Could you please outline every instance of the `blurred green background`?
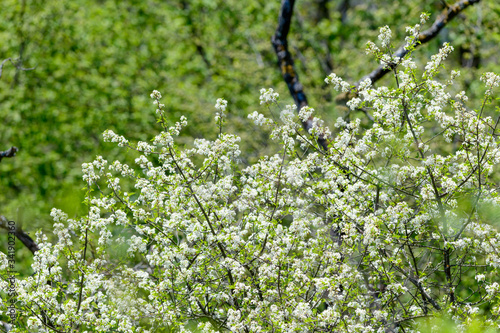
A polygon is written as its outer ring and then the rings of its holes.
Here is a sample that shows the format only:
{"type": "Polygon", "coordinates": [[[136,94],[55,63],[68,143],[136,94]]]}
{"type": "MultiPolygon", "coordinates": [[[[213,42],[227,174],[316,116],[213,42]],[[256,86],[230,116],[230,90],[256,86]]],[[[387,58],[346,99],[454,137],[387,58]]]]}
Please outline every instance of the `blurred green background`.
{"type": "MultiPolygon", "coordinates": [[[[110,160],[118,158],[132,161],[135,155],[101,141],[103,130],[110,129],[132,140],[149,140],[159,128],[149,94],[154,88],[160,91],[172,122],[184,114],[191,123],[180,140],[188,145],[194,137],[216,138],[217,132],[213,119],[216,98],[226,98],[230,104],[227,130],[240,135],[244,163],[251,163],[258,155],[275,152],[264,131],[249,122],[246,115],[256,110],[265,111],[259,104],[259,88],[272,87],[279,92],[284,103],[293,103],[281,77],[270,41],[277,24],[280,0],[256,0],[247,1],[225,0],[161,1],[3,0],[0,15],[0,60],[8,58],[17,59],[19,66],[35,70],[21,71],[6,62],[0,81],[0,151],[16,145],[20,150],[15,158],[2,160],[0,164],[0,213],[22,225],[26,231],[50,231],[52,223],[49,214],[51,207],[61,208],[73,217],[84,213],[81,173],[81,164],[101,155],[110,160]]],[[[375,1],[335,1],[310,0],[297,1],[288,42],[310,105],[330,124],[346,110],[323,80],[332,71],[351,82],[355,82],[378,66],[364,51],[367,40],[377,41],[378,27],[388,24],[393,31],[394,46],[398,47],[404,40],[406,26],[418,23],[421,11],[431,13],[429,26],[450,1],[433,0],[375,1]]],[[[462,67],[462,75],[455,89],[468,91],[472,105],[477,105],[481,90],[477,78],[485,71],[500,71],[498,58],[500,38],[500,4],[495,0],[484,0],[460,14],[433,40],[417,49],[415,56],[422,66],[443,42],[450,42],[456,50],[446,64],[448,70],[462,67]]],[[[387,77],[376,84],[393,84],[393,79],[387,77]]]]}

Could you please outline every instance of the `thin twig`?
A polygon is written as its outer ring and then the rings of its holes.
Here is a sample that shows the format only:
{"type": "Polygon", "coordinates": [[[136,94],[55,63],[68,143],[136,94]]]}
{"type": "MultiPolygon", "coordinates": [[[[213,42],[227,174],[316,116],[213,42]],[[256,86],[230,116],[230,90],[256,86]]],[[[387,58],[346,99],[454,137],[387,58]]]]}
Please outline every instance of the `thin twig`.
{"type": "Polygon", "coordinates": [[[8,61],[10,61],[15,68],[20,71],[26,71],[33,70],[37,67],[36,66],[32,68],[25,68],[21,66],[19,59],[15,61],[10,58],[6,58],[8,59],[4,59],[0,64],[0,77],[1,79],[4,64],[8,61]]]}

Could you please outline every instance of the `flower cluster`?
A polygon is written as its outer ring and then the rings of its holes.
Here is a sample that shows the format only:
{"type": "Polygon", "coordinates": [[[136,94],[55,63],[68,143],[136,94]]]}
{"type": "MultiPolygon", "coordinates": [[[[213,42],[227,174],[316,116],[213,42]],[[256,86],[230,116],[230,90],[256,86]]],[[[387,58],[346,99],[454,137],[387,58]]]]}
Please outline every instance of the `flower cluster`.
{"type": "Polygon", "coordinates": [[[334,89],[338,91],[347,92],[350,90],[350,86],[347,82],[343,81],[343,79],[335,74],[336,73],[332,73],[325,79],[325,83],[333,85],[334,89]]]}
{"type": "Polygon", "coordinates": [[[274,103],[276,103],[280,95],[271,88],[267,89],[263,88],[260,91],[261,94],[260,99],[260,104],[262,105],[266,105],[268,106],[274,103]]]}
{"type": "Polygon", "coordinates": [[[495,74],[495,73],[488,72],[484,74],[483,75],[480,80],[484,82],[487,88],[486,92],[485,94],[489,96],[492,92],[493,88],[498,87],[500,83],[500,76],[495,74]]]}
{"type": "Polygon", "coordinates": [[[390,42],[392,37],[392,33],[391,29],[387,26],[385,26],[380,28],[380,33],[378,37],[378,38],[381,42],[383,48],[387,48],[390,46],[390,42]]]}
{"type": "Polygon", "coordinates": [[[453,48],[449,43],[445,43],[441,49],[440,49],[438,54],[434,55],[431,57],[431,61],[427,63],[426,68],[425,66],[424,78],[432,77],[436,72],[439,67],[442,63],[454,49],[453,48]]]}
{"type": "Polygon", "coordinates": [[[224,118],[225,117],[225,113],[227,106],[227,101],[223,99],[219,98],[218,100],[217,98],[217,102],[215,106],[215,107],[218,111],[215,116],[215,121],[218,122],[224,118]]]}

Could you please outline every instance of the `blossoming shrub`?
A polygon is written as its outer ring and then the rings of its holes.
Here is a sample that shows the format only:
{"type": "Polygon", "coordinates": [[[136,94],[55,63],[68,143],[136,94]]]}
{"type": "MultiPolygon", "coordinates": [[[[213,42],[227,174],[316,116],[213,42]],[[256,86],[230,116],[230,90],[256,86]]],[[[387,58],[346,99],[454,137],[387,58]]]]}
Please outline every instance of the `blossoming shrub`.
{"type": "MultiPolygon", "coordinates": [[[[373,88],[368,80],[355,89],[333,73],[325,80],[337,89],[358,94],[347,105],[370,113],[375,121],[367,128],[361,127],[359,118],[349,123],[339,118],[334,133],[307,106],[297,113],[295,106],[281,106],[274,90],[261,90],[261,101],[274,115],[279,110],[279,119],[255,112],[249,116],[256,124],[272,127],[271,137],[283,147],[275,156],[262,156],[258,163],[246,166],[239,163],[239,137],[223,131],[227,101],[218,99],[216,119],[220,132],[215,140],[196,139],[191,147],[178,146],[176,138],[188,122],[183,116],[175,125],[167,125],[160,92],[152,93],[162,131],[149,142],[130,143],[126,138],[107,130],[103,139],[140,152],[135,167],[100,157],[82,166],[87,189],[88,215],[74,220],[55,208],[52,213],[57,241],[52,245],[44,235],[38,234],[39,250],[34,256],[33,275],[17,281],[18,321],[11,332],[122,332],[185,331],[186,324],[194,321],[201,332],[225,331],[240,332],[382,332],[418,328],[419,318],[446,313],[462,327],[481,317],[485,326],[497,326],[500,313],[500,287],[498,283],[500,238],[492,217],[500,205],[494,166],[500,162],[500,145],[497,132],[499,117],[490,118],[494,88],[500,84],[500,77],[488,72],[482,78],[487,88],[482,106],[467,106],[467,96],[462,92],[452,97],[449,92],[453,77],[444,84],[434,80],[451,46],[445,45],[420,75],[409,54],[400,60],[390,54],[390,29],[382,28],[380,39],[389,52],[384,54],[372,43],[368,49],[394,71],[398,86],[373,88]],[[303,130],[300,122],[312,118],[314,126],[308,134],[303,130]],[[332,137],[326,152],[317,143],[317,138],[332,137]]],[[[407,47],[411,49],[415,39],[409,38],[407,47]]]]}

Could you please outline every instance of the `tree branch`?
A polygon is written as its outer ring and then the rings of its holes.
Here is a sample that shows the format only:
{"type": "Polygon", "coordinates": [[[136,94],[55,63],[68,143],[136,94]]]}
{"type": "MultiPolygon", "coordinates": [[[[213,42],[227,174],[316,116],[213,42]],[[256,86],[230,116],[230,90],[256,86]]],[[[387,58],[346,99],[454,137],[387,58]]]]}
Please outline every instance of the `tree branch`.
{"type": "Polygon", "coordinates": [[[5,157],[14,157],[17,152],[18,152],[18,148],[14,146],[5,151],[0,151],[0,161],[5,157]]]}
{"type": "MultiPolygon", "coordinates": [[[[289,31],[293,12],[294,0],[282,0],[279,18],[279,23],[275,33],[271,40],[273,46],[278,59],[278,65],[281,70],[282,75],[297,106],[298,111],[309,104],[302,85],[299,81],[298,75],[294,67],[294,61],[288,49],[287,36],[289,31]]],[[[307,120],[302,123],[303,127],[308,134],[313,125],[313,120],[312,116],[307,120]]],[[[322,137],[318,138],[318,142],[323,149],[327,150],[328,142],[326,138],[322,137]]]]}
{"type": "Polygon", "coordinates": [[[33,254],[37,251],[39,250],[39,248],[35,241],[16,224],[18,223],[15,223],[11,225],[9,224],[9,220],[4,216],[0,215],[0,228],[7,230],[8,232],[12,232],[33,254]]]}
{"type": "Polygon", "coordinates": [[[1,79],[4,64],[8,61],[10,61],[14,66],[17,70],[24,71],[34,70],[37,67],[30,68],[26,68],[22,67],[21,62],[18,58],[15,63],[11,58],[6,58],[8,59],[4,59],[0,64],[0,77],[1,79]]]}
{"type": "MultiPolygon", "coordinates": [[[[38,246],[28,234],[24,232],[20,226],[19,227],[17,223],[9,224],[9,220],[4,216],[0,214],[0,228],[7,230],[9,233],[13,233],[33,254],[40,249],[38,246]]],[[[18,148],[14,146],[5,151],[0,151],[0,161],[5,157],[14,157],[18,150],[18,148]]],[[[1,67],[6,60],[4,60],[0,66],[0,76],[1,74],[1,67]]]]}
{"type": "MultiPolygon", "coordinates": [[[[482,1],[480,0],[460,0],[443,11],[430,28],[421,33],[418,37],[418,42],[416,46],[426,43],[438,35],[440,31],[444,28],[447,23],[455,17],[462,11],[468,7],[482,1]]],[[[364,77],[355,84],[357,88],[361,82],[368,78],[374,83],[392,70],[391,68],[384,68],[384,66],[379,66],[379,67],[364,77]]],[[[406,44],[396,50],[394,54],[395,57],[403,58],[408,52],[405,48],[406,44]]]]}

